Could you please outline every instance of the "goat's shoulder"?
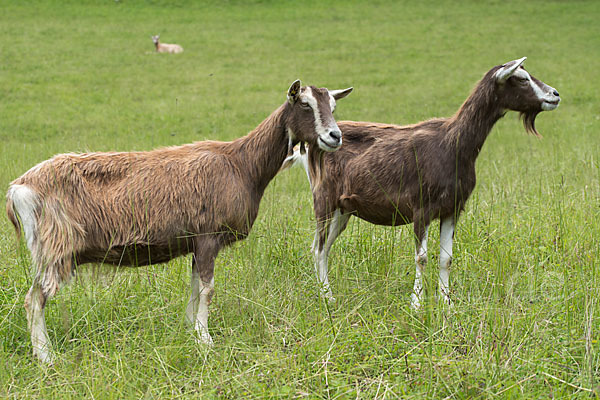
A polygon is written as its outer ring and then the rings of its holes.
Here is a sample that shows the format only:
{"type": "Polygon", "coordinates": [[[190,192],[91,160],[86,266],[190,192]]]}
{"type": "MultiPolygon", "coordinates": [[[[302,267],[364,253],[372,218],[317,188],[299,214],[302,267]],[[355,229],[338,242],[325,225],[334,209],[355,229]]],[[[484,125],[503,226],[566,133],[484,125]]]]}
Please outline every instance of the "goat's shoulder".
{"type": "Polygon", "coordinates": [[[443,135],[444,128],[447,118],[433,118],[414,124],[410,125],[406,125],[402,127],[406,134],[413,136],[423,137],[423,138],[443,135]]]}
{"type": "Polygon", "coordinates": [[[396,141],[403,142],[411,139],[415,136],[423,137],[439,135],[447,119],[443,118],[436,118],[414,124],[400,125],[369,122],[343,121],[337,122],[344,135],[344,140],[356,143],[368,143],[378,141],[396,141]]]}

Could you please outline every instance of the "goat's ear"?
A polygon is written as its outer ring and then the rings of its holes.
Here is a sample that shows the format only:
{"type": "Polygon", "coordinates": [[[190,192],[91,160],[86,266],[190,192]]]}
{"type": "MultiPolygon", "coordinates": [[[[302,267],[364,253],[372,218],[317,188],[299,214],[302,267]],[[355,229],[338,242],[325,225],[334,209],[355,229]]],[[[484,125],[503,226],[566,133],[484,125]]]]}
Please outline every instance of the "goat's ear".
{"type": "Polygon", "coordinates": [[[345,97],[348,95],[353,91],[353,87],[349,87],[349,88],[338,90],[333,90],[329,91],[329,92],[336,101],[345,97]]]}
{"type": "Polygon", "coordinates": [[[496,82],[503,83],[510,78],[513,74],[523,63],[528,57],[525,57],[509,62],[503,65],[495,74],[496,82]]]}
{"type": "Polygon", "coordinates": [[[294,81],[288,90],[287,97],[288,101],[290,104],[294,104],[298,99],[300,94],[301,85],[301,81],[299,79],[295,81],[294,81]]]}

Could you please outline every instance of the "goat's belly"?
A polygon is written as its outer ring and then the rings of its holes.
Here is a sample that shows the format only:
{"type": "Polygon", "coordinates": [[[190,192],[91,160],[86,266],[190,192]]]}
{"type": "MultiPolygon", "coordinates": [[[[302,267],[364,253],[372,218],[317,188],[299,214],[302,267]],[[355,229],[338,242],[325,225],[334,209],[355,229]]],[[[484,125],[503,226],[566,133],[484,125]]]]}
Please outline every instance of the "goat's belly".
{"type": "Polygon", "coordinates": [[[121,266],[143,266],[147,265],[167,262],[174,258],[190,253],[192,250],[191,244],[184,242],[177,242],[176,245],[166,246],[168,245],[159,245],[137,244],[125,246],[116,246],[103,250],[98,249],[88,250],[80,254],[76,254],[76,259],[79,264],[90,263],[103,263],[121,266]]]}
{"type": "Polygon", "coordinates": [[[380,225],[395,226],[407,224],[412,222],[412,209],[407,205],[403,206],[400,204],[393,204],[389,201],[384,200],[379,202],[367,201],[362,200],[360,196],[354,194],[349,196],[341,196],[340,201],[342,212],[347,213],[351,213],[362,219],[374,224],[380,225]]]}
{"type": "Polygon", "coordinates": [[[371,223],[379,225],[393,226],[397,226],[412,223],[412,215],[407,215],[403,213],[387,210],[367,209],[369,210],[356,210],[355,215],[360,218],[371,223]]]}

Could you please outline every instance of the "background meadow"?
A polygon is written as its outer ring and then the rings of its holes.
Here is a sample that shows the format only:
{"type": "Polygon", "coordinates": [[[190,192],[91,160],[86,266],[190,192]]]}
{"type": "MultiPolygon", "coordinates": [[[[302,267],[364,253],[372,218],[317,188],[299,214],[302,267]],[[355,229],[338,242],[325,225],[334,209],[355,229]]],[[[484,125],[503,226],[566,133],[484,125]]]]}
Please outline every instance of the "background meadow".
{"type": "Polygon", "coordinates": [[[219,2],[167,1],[8,1],[2,3],[0,17],[0,178],[1,188],[39,162],[62,152],[143,150],[207,139],[230,140],[245,135],[285,100],[285,92],[293,80],[333,89],[355,86],[355,91],[337,105],[336,118],[405,124],[454,113],[489,68],[526,55],[528,71],[560,92],[563,101],[557,110],[537,116],[542,140],[526,134],[515,113],[510,113],[495,126],[478,159],[478,185],[457,227],[451,281],[453,309],[442,308],[435,300],[438,224],[431,228],[428,301],[422,311],[413,312],[409,305],[414,273],[412,228],[382,228],[353,219],[330,253],[330,277],[337,303],[330,307],[319,298],[310,250],[314,226],[310,189],[301,168],[282,173],[269,185],[250,238],[220,253],[215,270],[216,288],[209,323],[215,346],[209,350],[196,345],[182,318],[189,293],[190,257],[151,267],[114,272],[113,268],[85,267],[72,284],[59,292],[46,308],[48,330],[60,358],[54,367],[43,368],[33,359],[23,303],[29,284],[29,254],[18,244],[7,218],[0,218],[0,397],[13,398],[328,398],[600,398],[600,200],[600,3],[596,1],[330,1],[235,1],[219,2]],[[182,55],[155,54],[150,35],[184,46],[182,55]]]}

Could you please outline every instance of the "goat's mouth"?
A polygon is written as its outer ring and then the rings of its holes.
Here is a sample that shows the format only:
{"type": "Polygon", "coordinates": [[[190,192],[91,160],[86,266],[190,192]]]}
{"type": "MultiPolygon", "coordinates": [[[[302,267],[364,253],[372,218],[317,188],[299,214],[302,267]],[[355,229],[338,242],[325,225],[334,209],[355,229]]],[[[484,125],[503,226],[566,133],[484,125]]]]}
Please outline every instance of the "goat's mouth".
{"type": "Polygon", "coordinates": [[[333,152],[337,150],[341,145],[341,140],[336,142],[335,144],[330,144],[328,143],[320,137],[318,139],[318,144],[319,148],[327,152],[333,152]]]}
{"type": "Polygon", "coordinates": [[[560,98],[558,98],[558,99],[550,101],[551,100],[543,100],[541,108],[545,111],[549,111],[553,110],[557,108],[560,102],[560,98]]]}

